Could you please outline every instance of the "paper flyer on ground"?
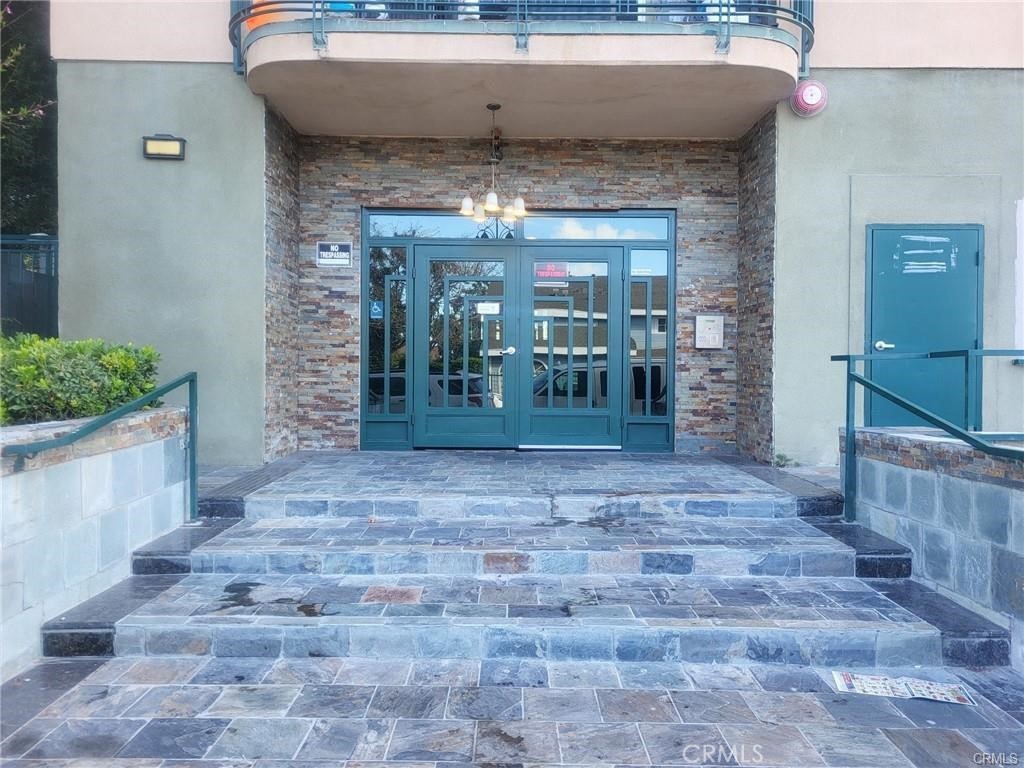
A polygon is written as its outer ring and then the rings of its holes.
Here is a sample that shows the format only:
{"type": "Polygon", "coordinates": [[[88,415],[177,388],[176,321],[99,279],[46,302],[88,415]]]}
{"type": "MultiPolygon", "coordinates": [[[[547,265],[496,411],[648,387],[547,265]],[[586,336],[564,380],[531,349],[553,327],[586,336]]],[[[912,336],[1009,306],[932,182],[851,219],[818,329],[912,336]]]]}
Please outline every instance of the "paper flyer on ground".
{"type": "Polygon", "coordinates": [[[952,683],[940,683],[916,678],[863,675],[845,671],[834,671],[833,676],[837,692],[853,692],[869,695],[908,698],[918,698],[976,706],[976,703],[964,685],[952,683]]]}

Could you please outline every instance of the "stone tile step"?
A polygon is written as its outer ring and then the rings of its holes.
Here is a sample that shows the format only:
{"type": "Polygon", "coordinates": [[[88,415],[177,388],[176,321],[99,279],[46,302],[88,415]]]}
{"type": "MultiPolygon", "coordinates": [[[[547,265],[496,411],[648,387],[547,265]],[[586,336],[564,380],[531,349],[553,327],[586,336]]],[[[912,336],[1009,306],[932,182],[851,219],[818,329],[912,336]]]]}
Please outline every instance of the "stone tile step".
{"type": "MultiPolygon", "coordinates": [[[[591,490],[542,495],[525,492],[502,495],[461,494],[421,491],[413,495],[390,494],[386,491],[344,493],[327,490],[296,488],[270,495],[259,491],[244,498],[244,516],[249,519],[297,517],[356,517],[365,519],[494,517],[583,519],[611,517],[627,517],[766,518],[793,518],[802,515],[798,497],[779,491],[749,491],[725,493],[694,493],[596,492],[591,490]]],[[[816,507],[802,514],[827,514],[816,507]]]]}
{"type": "Polygon", "coordinates": [[[193,550],[239,522],[237,519],[221,518],[201,518],[184,525],[158,538],[134,551],[132,557],[132,574],[139,575],[185,574],[192,572],[190,555],[193,550]]]}
{"type": "Polygon", "coordinates": [[[506,577],[252,576],[192,575],[116,623],[114,645],[116,655],[174,655],[409,658],[530,659],[640,662],[663,661],[710,663],[758,662],[866,666],[940,663],[940,632],[856,579],[682,577],[678,576],[514,576],[506,577]]]}
{"type": "Polygon", "coordinates": [[[190,553],[191,570],[195,573],[364,574],[691,574],[731,576],[853,576],[854,550],[801,520],[686,520],[673,523],[626,518],[548,521],[543,523],[492,518],[371,522],[361,519],[289,518],[278,520],[243,521],[201,544],[190,553]]]}
{"type": "Polygon", "coordinates": [[[869,584],[881,594],[935,626],[941,633],[944,658],[948,664],[977,667],[982,666],[1006,666],[1010,664],[1010,636],[1009,631],[922,584],[908,580],[872,580],[869,584]]]}
{"type": "Polygon", "coordinates": [[[908,548],[863,526],[853,523],[836,522],[828,518],[820,520],[813,518],[807,521],[816,528],[842,542],[856,551],[856,576],[863,578],[902,579],[909,578],[912,574],[912,553],[908,548]]]}
{"type": "Polygon", "coordinates": [[[183,579],[183,575],[158,575],[154,576],[133,576],[44,623],[41,630],[43,655],[52,657],[71,656],[113,656],[113,640],[112,627],[118,620],[163,594],[183,579]]]}
{"type": "Polygon", "coordinates": [[[906,625],[882,631],[871,625],[826,628],[812,624],[806,627],[754,626],[588,625],[548,619],[541,624],[485,625],[430,618],[409,622],[370,621],[348,618],[342,623],[317,623],[313,620],[298,620],[287,623],[205,623],[173,624],[140,617],[121,621],[115,629],[115,653],[119,656],[255,656],[268,658],[351,657],[390,659],[425,658],[503,659],[534,659],[558,661],[584,661],[724,663],[754,662],[859,667],[879,667],[942,663],[938,632],[929,626],[906,625]]]}

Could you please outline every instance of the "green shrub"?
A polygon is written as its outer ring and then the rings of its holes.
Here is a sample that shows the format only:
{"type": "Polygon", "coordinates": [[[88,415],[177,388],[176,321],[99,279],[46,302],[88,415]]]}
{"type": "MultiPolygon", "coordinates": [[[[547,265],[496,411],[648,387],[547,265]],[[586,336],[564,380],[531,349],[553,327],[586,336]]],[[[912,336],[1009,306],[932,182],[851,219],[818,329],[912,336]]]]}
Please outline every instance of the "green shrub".
{"type": "Polygon", "coordinates": [[[0,424],[19,424],[78,418],[101,415],[156,388],[158,353],[149,346],[117,345],[94,339],[71,341],[22,334],[0,339],[0,424]]]}

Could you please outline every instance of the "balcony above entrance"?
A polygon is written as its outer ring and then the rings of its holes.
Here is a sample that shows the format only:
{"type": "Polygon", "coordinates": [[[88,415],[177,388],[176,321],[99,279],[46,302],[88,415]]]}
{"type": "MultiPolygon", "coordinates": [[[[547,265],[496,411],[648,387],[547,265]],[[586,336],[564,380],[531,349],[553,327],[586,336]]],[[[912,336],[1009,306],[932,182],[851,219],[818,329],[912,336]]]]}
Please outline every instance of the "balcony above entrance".
{"type": "Polygon", "coordinates": [[[478,127],[465,119],[488,99],[509,107],[502,128],[513,136],[535,138],[729,138],[741,135],[774,103],[789,96],[806,64],[813,38],[812,0],[775,0],[746,3],[735,0],[480,0],[474,3],[450,0],[271,0],[241,5],[230,21],[230,36],[236,48],[236,63],[254,92],[264,96],[300,133],[329,135],[451,137],[479,134],[478,127]]]}

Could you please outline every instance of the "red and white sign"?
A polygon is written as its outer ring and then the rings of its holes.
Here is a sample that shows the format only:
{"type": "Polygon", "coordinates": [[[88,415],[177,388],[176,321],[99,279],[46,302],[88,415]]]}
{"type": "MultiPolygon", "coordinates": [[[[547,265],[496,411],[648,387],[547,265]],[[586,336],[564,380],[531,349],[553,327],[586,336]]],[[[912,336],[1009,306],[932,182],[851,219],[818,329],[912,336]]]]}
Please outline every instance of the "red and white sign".
{"type": "Polygon", "coordinates": [[[535,264],[535,278],[545,280],[565,280],[569,275],[568,262],[541,262],[535,264]]]}

